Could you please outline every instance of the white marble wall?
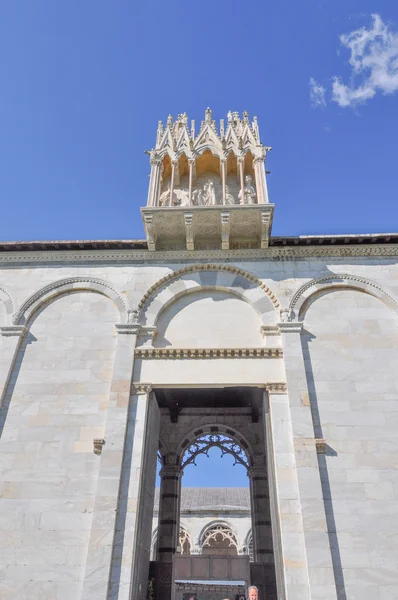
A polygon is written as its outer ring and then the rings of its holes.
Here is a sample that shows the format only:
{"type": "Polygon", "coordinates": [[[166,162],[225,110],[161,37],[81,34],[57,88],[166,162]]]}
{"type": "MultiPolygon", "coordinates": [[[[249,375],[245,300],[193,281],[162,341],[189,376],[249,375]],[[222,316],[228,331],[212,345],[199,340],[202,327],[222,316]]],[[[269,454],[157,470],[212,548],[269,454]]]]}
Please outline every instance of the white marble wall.
{"type": "MultiPolygon", "coordinates": [[[[273,442],[280,455],[280,477],[292,477],[294,498],[276,496],[276,502],[288,512],[281,521],[282,539],[291,540],[289,561],[302,560],[304,572],[295,582],[292,562],[287,599],[295,600],[307,585],[313,600],[369,600],[391,600],[398,597],[397,554],[398,523],[396,462],[398,391],[395,374],[398,360],[397,316],[378,296],[383,288],[389,298],[398,298],[398,267],[394,259],[370,258],[318,259],[293,261],[252,260],[228,263],[261,278],[285,308],[300,285],[322,275],[349,274],[374,281],[367,293],[352,290],[347,282],[330,282],[340,289],[313,297],[303,311],[304,327],[300,356],[293,352],[286,363],[281,359],[210,359],[195,361],[174,360],[136,361],[133,379],[161,385],[239,385],[283,381],[290,383],[289,397],[275,398],[275,416],[292,425],[282,433],[288,436],[289,452],[282,452],[276,423],[273,442]],[[308,457],[299,445],[323,436],[328,446],[327,454],[308,457]],[[305,365],[304,381],[300,373],[300,360],[305,365]],[[293,394],[297,381],[301,390],[293,394]]],[[[108,297],[86,290],[48,299],[27,325],[28,331],[10,374],[16,338],[3,337],[0,352],[0,385],[5,386],[1,413],[0,468],[0,598],[37,600],[81,598],[89,544],[93,542],[92,518],[102,457],[93,454],[93,439],[105,436],[116,343],[115,323],[121,322],[120,312],[108,297]]],[[[132,309],[155,281],[187,265],[152,263],[110,262],[41,264],[0,267],[0,282],[18,310],[29,296],[49,284],[66,277],[90,277],[106,281],[132,309]]],[[[243,308],[235,332],[231,333],[233,320],[213,318],[205,346],[218,345],[223,338],[227,348],[247,316],[241,345],[252,345],[259,339],[260,317],[254,333],[254,304],[243,308]]],[[[193,345],[206,322],[206,310],[199,310],[200,321],[193,323],[188,303],[186,320],[178,310],[174,317],[181,320],[171,342],[193,345]],[[178,331],[183,331],[184,342],[178,339],[178,331]]],[[[0,302],[2,324],[11,325],[11,311],[0,302]]],[[[133,373],[133,346],[128,351],[126,372],[133,373]]],[[[269,304],[273,316],[266,323],[279,322],[279,313],[269,304]]],[[[104,524],[103,533],[111,539],[114,525],[104,524]]],[[[289,485],[277,477],[277,484],[288,493],[289,485]]],[[[129,402],[128,375],[122,390],[129,402]]],[[[111,492],[116,503],[119,488],[112,483],[111,492]]],[[[104,482],[109,468],[103,463],[104,482]]],[[[106,582],[108,564],[101,576],[106,582]]],[[[210,301],[201,293],[204,305],[210,301]]]]}
{"type": "MultiPolygon", "coordinates": [[[[398,441],[398,387],[396,375],[398,368],[398,332],[395,317],[380,301],[367,294],[345,289],[322,294],[309,306],[305,316],[305,329],[302,340],[311,404],[317,436],[326,438],[328,448],[320,463],[323,494],[333,562],[341,590],[350,599],[372,599],[389,600],[398,597],[398,523],[397,519],[398,481],[397,459],[398,441]]],[[[307,552],[321,566],[323,558],[317,549],[320,533],[306,531],[307,552]]],[[[315,514],[317,510],[309,480],[308,487],[301,489],[301,501],[315,514]]]]}
{"type": "Polygon", "coordinates": [[[114,322],[118,315],[114,305],[106,298],[97,294],[77,293],[58,299],[41,310],[32,323],[20,349],[3,403],[1,415],[0,465],[0,540],[1,565],[0,598],[5,599],[63,599],[80,597],[90,533],[100,458],[93,453],[93,439],[103,437],[109,397],[115,342],[114,322]]]}

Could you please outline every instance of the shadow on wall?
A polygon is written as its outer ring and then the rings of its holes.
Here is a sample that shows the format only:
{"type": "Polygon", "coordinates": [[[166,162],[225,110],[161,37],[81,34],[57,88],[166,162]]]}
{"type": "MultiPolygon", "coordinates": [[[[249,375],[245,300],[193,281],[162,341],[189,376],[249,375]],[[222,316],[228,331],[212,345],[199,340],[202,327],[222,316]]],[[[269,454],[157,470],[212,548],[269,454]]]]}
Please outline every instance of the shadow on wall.
{"type": "MultiPolygon", "coordinates": [[[[325,454],[318,453],[317,456],[320,475],[326,522],[333,567],[334,577],[337,595],[338,600],[347,600],[343,570],[335,519],[334,510],[327,464],[326,456],[338,456],[337,452],[327,445],[325,454]]],[[[309,346],[312,340],[317,339],[308,331],[304,329],[301,337],[304,360],[306,367],[306,372],[307,382],[310,398],[310,404],[315,438],[324,439],[319,412],[319,406],[314,381],[314,377],[309,346]]]]}
{"type": "Polygon", "coordinates": [[[15,362],[12,369],[12,375],[7,387],[3,402],[0,408],[0,439],[2,438],[4,427],[7,421],[7,417],[14,391],[19,375],[25,354],[27,346],[37,341],[37,339],[29,330],[25,336],[17,355],[15,362]]]}

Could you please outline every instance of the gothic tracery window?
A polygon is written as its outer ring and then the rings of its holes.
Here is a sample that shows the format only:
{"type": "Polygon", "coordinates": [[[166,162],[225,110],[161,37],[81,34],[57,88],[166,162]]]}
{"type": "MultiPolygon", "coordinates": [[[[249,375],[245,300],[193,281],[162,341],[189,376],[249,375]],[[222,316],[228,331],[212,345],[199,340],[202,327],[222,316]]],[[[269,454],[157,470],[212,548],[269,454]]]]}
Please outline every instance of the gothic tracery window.
{"type": "Polygon", "coordinates": [[[182,462],[182,468],[189,464],[196,464],[195,461],[196,457],[200,454],[204,454],[208,455],[209,450],[214,447],[217,447],[221,450],[222,456],[228,454],[233,456],[235,463],[244,466],[247,470],[249,467],[249,462],[246,454],[239,444],[237,444],[233,438],[223,433],[209,433],[196,438],[194,442],[188,447],[184,454],[182,462]]]}
{"type": "Polygon", "coordinates": [[[236,555],[237,551],[238,543],[235,535],[229,527],[225,525],[220,524],[213,526],[206,531],[203,537],[202,548],[202,554],[236,555]]]}
{"type": "Polygon", "coordinates": [[[179,554],[184,555],[189,555],[191,550],[191,539],[189,534],[184,528],[180,528],[179,539],[179,554]]]}

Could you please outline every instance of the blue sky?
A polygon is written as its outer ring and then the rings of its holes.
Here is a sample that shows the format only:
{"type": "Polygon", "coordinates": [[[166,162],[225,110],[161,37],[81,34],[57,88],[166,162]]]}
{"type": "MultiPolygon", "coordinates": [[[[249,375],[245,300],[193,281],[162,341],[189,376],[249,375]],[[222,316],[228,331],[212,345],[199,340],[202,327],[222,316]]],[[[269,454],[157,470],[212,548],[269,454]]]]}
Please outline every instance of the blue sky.
{"type": "Polygon", "coordinates": [[[286,0],[282,2],[255,0],[250,3],[203,0],[199,3],[119,0],[69,0],[65,2],[20,0],[2,3],[0,24],[1,74],[0,196],[2,201],[0,239],[64,239],[143,238],[143,230],[138,208],[145,204],[150,161],[143,151],[154,146],[157,121],[185,111],[199,122],[209,105],[216,119],[225,117],[228,110],[246,111],[258,116],[263,143],[273,147],[268,160],[270,198],[276,207],[273,235],[376,232],[397,230],[397,196],[398,92],[397,58],[398,4],[388,0],[286,0]],[[382,25],[370,17],[378,12],[382,25]]]}
{"type": "MultiPolygon", "coordinates": [[[[196,464],[191,464],[185,467],[182,482],[182,487],[249,487],[249,480],[245,467],[239,464],[234,465],[234,458],[227,454],[221,457],[221,450],[217,448],[211,448],[208,455],[199,455],[196,459],[196,464]]],[[[158,463],[156,485],[160,485],[159,471],[161,466],[158,463]]]]}

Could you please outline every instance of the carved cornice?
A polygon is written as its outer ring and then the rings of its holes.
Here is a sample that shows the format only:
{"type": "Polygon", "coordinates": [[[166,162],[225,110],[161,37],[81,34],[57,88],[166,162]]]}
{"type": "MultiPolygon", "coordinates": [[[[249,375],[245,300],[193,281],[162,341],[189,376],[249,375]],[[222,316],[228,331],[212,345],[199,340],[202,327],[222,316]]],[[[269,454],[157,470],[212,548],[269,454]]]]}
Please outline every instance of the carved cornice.
{"type": "Polygon", "coordinates": [[[264,336],[277,336],[281,333],[280,332],[278,325],[265,325],[261,326],[261,334],[264,336]]]}
{"type": "Polygon", "coordinates": [[[279,330],[282,333],[301,333],[303,328],[303,323],[301,322],[282,322],[278,324],[279,330]]]}
{"type": "Polygon", "coordinates": [[[27,330],[26,330],[25,326],[15,325],[11,326],[6,326],[0,327],[0,335],[4,337],[24,337],[26,333],[27,330]]]}
{"type": "Polygon", "coordinates": [[[140,330],[140,325],[136,324],[130,324],[132,323],[125,324],[121,323],[123,324],[116,324],[116,330],[118,334],[139,334],[140,330]]]}
{"type": "Polygon", "coordinates": [[[268,286],[255,276],[240,268],[228,265],[220,264],[192,264],[169,274],[161,278],[151,286],[141,299],[138,305],[138,309],[142,309],[147,302],[159,289],[175,279],[177,279],[186,274],[201,271],[225,271],[238,276],[239,275],[264,290],[264,292],[269,298],[276,308],[280,307],[279,301],[268,286]]]}
{"type": "Polygon", "coordinates": [[[266,391],[270,394],[286,394],[287,392],[287,384],[285,383],[275,382],[277,383],[267,383],[265,386],[266,391]]]}
{"type": "Polygon", "coordinates": [[[152,389],[152,384],[150,383],[146,383],[136,382],[132,384],[131,391],[132,394],[141,395],[150,393],[152,389]]]}
{"type": "Polygon", "coordinates": [[[283,352],[281,348],[212,348],[208,349],[198,348],[185,349],[175,348],[143,348],[135,348],[135,357],[142,359],[228,359],[256,358],[267,359],[283,358],[283,352]]]}
{"type": "Polygon", "coordinates": [[[145,337],[153,339],[156,337],[158,331],[156,326],[150,326],[146,325],[144,326],[140,326],[139,333],[139,337],[141,338],[145,337]]]}
{"type": "MultiPolygon", "coordinates": [[[[373,245],[329,246],[287,247],[270,247],[262,249],[251,249],[245,248],[225,250],[194,250],[195,259],[211,260],[217,259],[221,260],[230,259],[236,260],[247,259],[274,259],[292,261],[303,259],[334,258],[359,258],[363,257],[386,258],[398,257],[398,245],[377,244],[373,245]]],[[[0,253],[0,264],[17,264],[22,265],[32,263],[88,263],[119,262],[136,263],[152,261],[157,264],[162,263],[180,262],[182,260],[192,260],[193,256],[192,251],[180,250],[162,250],[150,252],[149,250],[114,250],[100,249],[98,250],[27,251],[15,252],[11,251],[0,253]]]]}

